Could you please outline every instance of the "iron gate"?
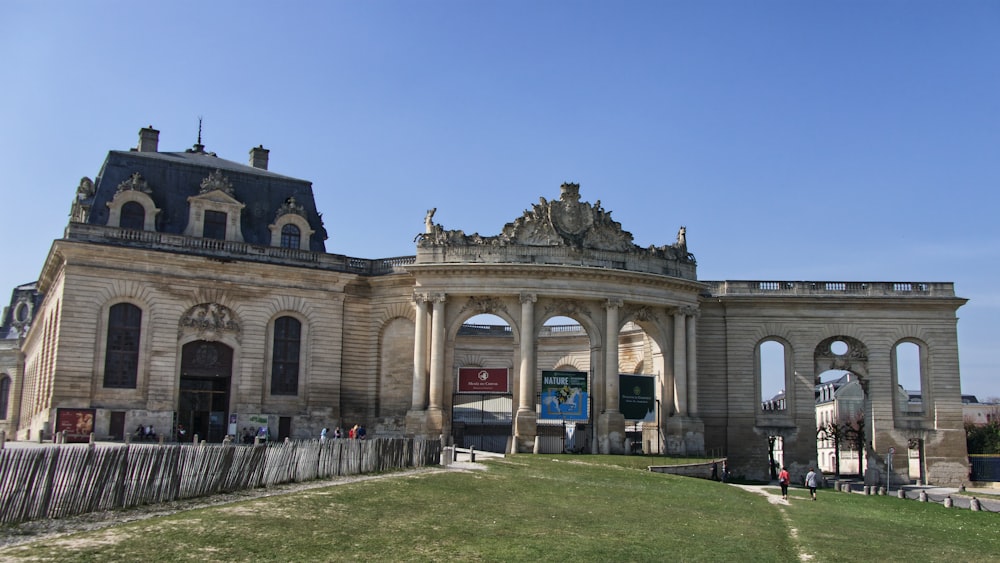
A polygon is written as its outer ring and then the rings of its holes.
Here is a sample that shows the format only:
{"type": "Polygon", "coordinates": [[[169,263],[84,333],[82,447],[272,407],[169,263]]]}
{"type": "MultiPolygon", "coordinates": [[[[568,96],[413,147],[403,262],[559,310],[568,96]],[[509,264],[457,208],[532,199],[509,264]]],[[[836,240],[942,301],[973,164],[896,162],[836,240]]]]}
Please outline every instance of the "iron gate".
{"type": "Polygon", "coordinates": [[[457,393],[452,396],[452,433],[456,446],[499,453],[507,453],[512,433],[512,394],[493,394],[457,393]]]}

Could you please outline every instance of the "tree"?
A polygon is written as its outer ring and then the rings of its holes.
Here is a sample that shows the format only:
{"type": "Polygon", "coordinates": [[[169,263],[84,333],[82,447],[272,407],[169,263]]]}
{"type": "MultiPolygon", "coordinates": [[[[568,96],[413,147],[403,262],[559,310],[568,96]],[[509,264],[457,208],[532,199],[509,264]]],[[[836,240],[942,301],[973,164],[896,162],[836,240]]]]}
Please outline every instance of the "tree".
{"type": "Polygon", "coordinates": [[[864,459],[866,442],[865,435],[865,417],[863,411],[857,411],[851,419],[843,421],[840,425],[840,431],[843,435],[845,445],[858,452],[858,469],[860,475],[864,475],[864,459]]]}
{"type": "Polygon", "coordinates": [[[964,423],[967,436],[967,449],[969,454],[1000,454],[1000,421],[995,416],[990,422],[985,425],[975,425],[969,422],[964,423]]]}
{"type": "Polygon", "coordinates": [[[823,440],[828,440],[833,443],[835,459],[835,475],[840,477],[840,452],[842,444],[844,444],[847,438],[845,437],[844,427],[834,422],[827,422],[817,428],[817,438],[823,440]]]}
{"type": "Polygon", "coordinates": [[[768,436],[769,455],[769,459],[770,477],[773,480],[777,479],[777,464],[775,458],[775,448],[777,437],[775,436],[768,436]]]}

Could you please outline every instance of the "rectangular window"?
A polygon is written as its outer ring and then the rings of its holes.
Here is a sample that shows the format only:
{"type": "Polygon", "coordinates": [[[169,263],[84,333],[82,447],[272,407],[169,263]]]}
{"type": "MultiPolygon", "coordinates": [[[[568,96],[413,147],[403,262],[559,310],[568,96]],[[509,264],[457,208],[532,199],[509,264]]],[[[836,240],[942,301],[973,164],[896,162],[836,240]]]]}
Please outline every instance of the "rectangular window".
{"type": "Polygon", "coordinates": [[[206,210],[204,216],[203,237],[218,240],[226,240],[226,232],[227,214],[222,212],[206,210]]]}
{"type": "Polygon", "coordinates": [[[301,323],[293,317],[286,316],[276,319],[274,326],[274,333],[272,355],[271,395],[297,395],[298,389],[301,327],[301,323]]]}

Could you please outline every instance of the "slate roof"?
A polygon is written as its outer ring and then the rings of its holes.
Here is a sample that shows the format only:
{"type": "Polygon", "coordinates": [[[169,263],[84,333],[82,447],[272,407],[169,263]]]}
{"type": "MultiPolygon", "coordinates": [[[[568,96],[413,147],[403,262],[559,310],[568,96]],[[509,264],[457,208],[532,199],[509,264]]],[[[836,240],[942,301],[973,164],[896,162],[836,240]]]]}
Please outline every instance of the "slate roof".
{"type": "Polygon", "coordinates": [[[325,252],[326,232],[320,215],[316,209],[311,182],[282,175],[262,169],[220,158],[211,153],[201,152],[142,152],[134,151],[110,151],[94,184],[95,189],[88,224],[106,225],[109,217],[108,203],[113,199],[120,184],[138,171],[152,191],[151,197],[160,211],[156,219],[156,231],[165,233],[183,234],[189,218],[188,197],[199,195],[201,182],[211,173],[219,169],[233,186],[235,198],[245,205],[241,216],[242,234],[245,242],[269,247],[272,235],[267,226],[274,223],[277,210],[290,196],[303,207],[307,219],[314,232],[309,241],[309,250],[317,252],[325,252]]]}

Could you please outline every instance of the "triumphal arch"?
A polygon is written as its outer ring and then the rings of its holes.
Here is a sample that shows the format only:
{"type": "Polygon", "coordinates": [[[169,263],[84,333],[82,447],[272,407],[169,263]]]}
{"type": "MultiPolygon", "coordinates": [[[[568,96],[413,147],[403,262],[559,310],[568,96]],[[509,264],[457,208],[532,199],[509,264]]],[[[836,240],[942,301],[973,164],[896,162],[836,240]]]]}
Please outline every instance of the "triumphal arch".
{"type": "Polygon", "coordinates": [[[457,345],[462,324],[475,315],[490,314],[502,318],[511,327],[505,361],[511,367],[514,408],[512,452],[532,452],[538,436],[542,373],[557,366],[538,362],[540,332],[553,317],[570,317],[582,327],[579,355],[589,377],[595,452],[625,453],[627,422],[621,407],[620,375],[639,365],[642,373],[655,376],[656,423],[643,425],[643,447],[670,454],[694,456],[723,451],[742,476],[766,479],[774,438],[781,439],[783,462],[798,473],[816,463],[816,388],[820,374],[830,369],[846,370],[862,381],[866,400],[859,414],[867,426],[867,458],[874,476],[887,469],[886,451],[899,451],[893,479],[907,479],[901,461],[908,448],[921,447],[922,476],[938,482],[961,481],[966,475],[954,313],[966,300],[955,297],[951,283],[847,282],[699,281],[684,226],[671,244],[641,248],[601,205],[581,202],[578,184],[563,184],[558,201],[542,198],[494,237],[451,230],[433,222],[434,209],[427,213],[425,231],[418,236],[415,262],[406,268],[413,277],[415,307],[412,406],[405,419],[408,434],[450,434],[450,404],[459,368],[469,363],[467,351],[457,345]],[[895,348],[901,341],[918,345],[921,357],[919,401],[902,400],[894,360],[895,348]],[[765,342],[779,342],[784,356],[784,390],[779,400],[762,403],[760,349],[765,342]],[[636,329],[643,335],[637,342],[625,336],[636,329]]]}

